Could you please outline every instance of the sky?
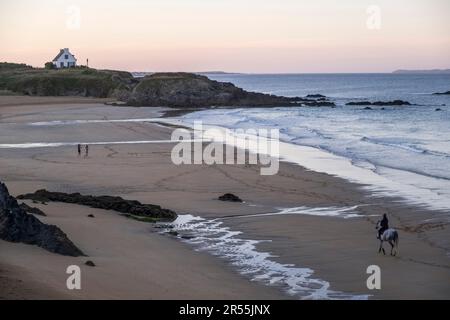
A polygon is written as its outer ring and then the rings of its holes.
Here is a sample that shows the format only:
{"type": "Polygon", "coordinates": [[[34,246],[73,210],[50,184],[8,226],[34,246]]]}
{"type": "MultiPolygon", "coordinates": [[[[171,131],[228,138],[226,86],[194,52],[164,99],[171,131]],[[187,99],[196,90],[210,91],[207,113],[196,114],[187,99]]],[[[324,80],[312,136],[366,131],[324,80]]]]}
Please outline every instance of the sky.
{"type": "Polygon", "coordinates": [[[158,0],[0,0],[0,61],[19,62],[40,67],[54,58],[61,48],[69,48],[78,60],[78,64],[85,64],[88,58],[90,67],[135,71],[216,71],[262,73],[323,73],[346,72],[390,72],[397,69],[419,69],[450,68],[450,0],[158,0]]]}

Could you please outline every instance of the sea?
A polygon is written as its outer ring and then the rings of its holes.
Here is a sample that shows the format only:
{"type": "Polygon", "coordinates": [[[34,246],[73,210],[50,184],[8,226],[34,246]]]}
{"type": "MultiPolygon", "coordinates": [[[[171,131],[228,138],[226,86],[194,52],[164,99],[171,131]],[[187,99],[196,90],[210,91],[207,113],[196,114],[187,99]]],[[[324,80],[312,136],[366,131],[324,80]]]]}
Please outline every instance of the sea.
{"type": "Polygon", "coordinates": [[[247,90],[291,97],[321,94],[327,96],[337,107],[294,107],[290,106],[273,108],[219,108],[200,111],[181,116],[178,120],[189,126],[200,119],[204,124],[233,129],[245,129],[274,128],[279,129],[281,141],[281,158],[315,171],[323,172],[366,185],[373,193],[398,197],[406,202],[444,212],[450,213],[450,95],[436,95],[437,92],[446,92],[450,90],[450,74],[223,74],[207,74],[210,79],[232,83],[247,90]],[[367,111],[364,106],[347,106],[348,101],[378,101],[404,100],[413,104],[406,106],[373,107],[367,111]]]}

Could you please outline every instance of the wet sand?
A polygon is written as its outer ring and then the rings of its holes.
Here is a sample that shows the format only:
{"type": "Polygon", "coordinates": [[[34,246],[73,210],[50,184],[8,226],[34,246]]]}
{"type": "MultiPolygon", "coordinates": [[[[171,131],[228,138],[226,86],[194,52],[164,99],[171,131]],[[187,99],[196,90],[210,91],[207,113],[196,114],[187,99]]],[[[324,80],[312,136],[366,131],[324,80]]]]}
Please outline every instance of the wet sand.
{"type": "MultiPolygon", "coordinates": [[[[170,159],[172,144],[91,145],[88,157],[78,157],[75,147],[24,149],[0,149],[0,176],[14,195],[45,188],[54,191],[115,195],[159,205],[176,211],[210,219],[225,217],[223,224],[242,233],[243,238],[271,240],[257,245],[257,251],[273,253],[275,261],[313,269],[314,276],[331,284],[330,289],[351,294],[367,294],[376,299],[390,298],[409,299],[448,299],[450,295],[450,259],[448,255],[450,244],[448,213],[432,212],[426,209],[399,203],[397,199],[373,197],[358,186],[328,175],[312,172],[292,164],[282,163],[277,176],[261,176],[257,165],[173,165],[170,159]],[[275,211],[279,208],[306,206],[313,207],[356,207],[359,218],[322,217],[302,215],[288,215],[253,217],[240,216],[275,211]],[[378,216],[387,211],[392,225],[400,230],[400,254],[396,257],[380,255],[374,229],[378,216]],[[380,265],[382,272],[382,290],[368,290],[366,286],[366,267],[373,264],[380,265]],[[231,192],[246,200],[244,204],[219,202],[216,197],[227,192],[231,192]]],[[[267,286],[239,273],[228,261],[202,252],[196,252],[192,246],[162,234],[150,224],[132,221],[111,212],[64,204],[51,203],[46,206],[38,206],[49,215],[43,221],[58,225],[90,258],[83,258],[68,258],[49,253],[37,247],[0,241],[0,298],[136,298],[141,299],[176,298],[233,298],[238,299],[261,298],[294,298],[277,285],[267,286]],[[87,285],[83,290],[75,292],[65,289],[65,267],[75,262],[82,265],[87,285]],[[99,266],[92,268],[83,265],[86,259],[94,261],[99,266]],[[94,211],[96,218],[89,219],[85,216],[94,211]]],[[[28,126],[28,122],[57,120],[147,118],[157,117],[163,109],[116,107],[66,100],[62,103],[48,104],[41,97],[38,108],[20,97],[0,97],[0,143],[126,141],[169,139],[173,129],[149,122],[88,124],[46,127],[28,126]]]]}

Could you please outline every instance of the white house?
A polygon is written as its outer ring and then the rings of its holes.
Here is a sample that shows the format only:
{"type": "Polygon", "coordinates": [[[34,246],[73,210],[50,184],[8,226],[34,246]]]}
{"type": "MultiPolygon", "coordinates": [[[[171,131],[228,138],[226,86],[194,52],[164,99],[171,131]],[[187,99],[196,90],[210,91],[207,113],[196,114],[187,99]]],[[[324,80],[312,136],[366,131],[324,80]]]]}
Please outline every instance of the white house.
{"type": "Polygon", "coordinates": [[[76,62],[77,60],[73,54],[71,54],[68,48],[65,48],[60,50],[59,54],[53,59],[53,65],[57,68],[67,68],[76,66],[76,62]]]}

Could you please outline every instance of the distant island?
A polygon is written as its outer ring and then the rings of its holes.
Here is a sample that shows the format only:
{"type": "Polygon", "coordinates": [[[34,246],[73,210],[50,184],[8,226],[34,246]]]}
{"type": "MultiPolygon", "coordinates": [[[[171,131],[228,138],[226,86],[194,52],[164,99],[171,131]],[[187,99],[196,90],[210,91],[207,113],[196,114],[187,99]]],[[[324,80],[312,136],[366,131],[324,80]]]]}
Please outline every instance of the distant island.
{"type": "Polygon", "coordinates": [[[217,71],[204,71],[200,72],[194,72],[192,73],[203,75],[207,75],[216,74],[220,75],[235,74],[243,74],[241,73],[233,72],[217,71]]]}
{"type": "Polygon", "coordinates": [[[398,74],[450,74],[450,69],[437,69],[419,70],[405,70],[401,69],[393,72],[391,73],[398,74]]]}
{"type": "MultiPolygon", "coordinates": [[[[232,75],[239,74],[243,74],[241,73],[234,72],[216,71],[203,71],[199,72],[192,72],[190,73],[201,75],[223,75],[234,74],[232,75]]],[[[158,72],[149,72],[135,71],[130,73],[136,78],[140,78],[144,77],[148,75],[151,75],[158,72]]]]}

